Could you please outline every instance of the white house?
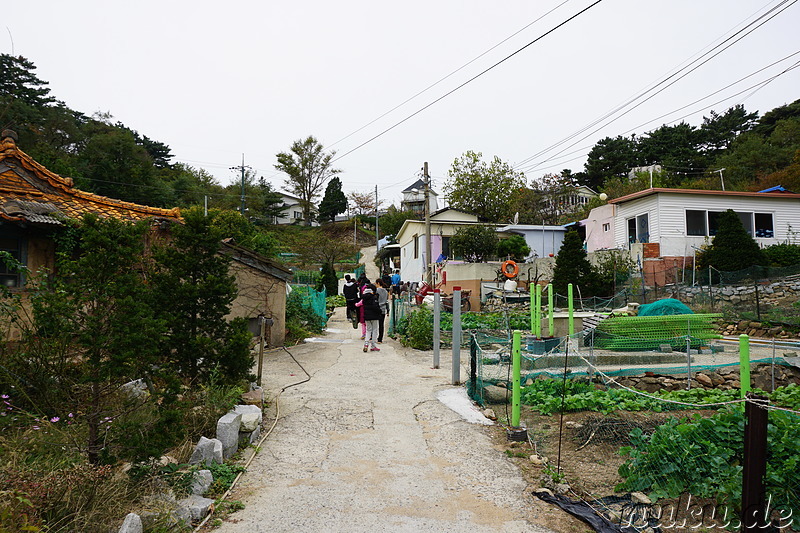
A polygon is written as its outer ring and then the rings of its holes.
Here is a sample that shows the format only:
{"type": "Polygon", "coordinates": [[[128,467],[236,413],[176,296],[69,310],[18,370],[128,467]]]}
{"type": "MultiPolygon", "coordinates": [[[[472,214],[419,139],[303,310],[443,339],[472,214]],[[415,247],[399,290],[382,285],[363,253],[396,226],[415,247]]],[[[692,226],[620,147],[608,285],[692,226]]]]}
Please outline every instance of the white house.
{"type": "MultiPolygon", "coordinates": [[[[794,240],[796,228],[800,228],[800,194],[781,192],[750,192],[684,189],[651,188],[611,200],[614,248],[633,250],[643,262],[642,269],[647,278],[647,284],[670,282],[669,273],[693,264],[694,252],[704,244],[711,242],[717,231],[719,215],[729,209],[737,213],[745,229],[761,247],[794,240]]],[[[605,217],[594,217],[598,223],[606,224],[608,212],[605,217]]]]}
{"type": "Polygon", "coordinates": [[[496,231],[507,233],[520,235],[524,237],[531,251],[526,260],[531,260],[537,257],[548,257],[556,254],[560,248],[567,229],[563,226],[539,225],[516,224],[499,227],[496,231]]]}
{"type": "MultiPolygon", "coordinates": [[[[303,209],[300,198],[291,195],[282,191],[278,191],[282,199],[281,213],[274,219],[274,224],[303,224],[303,209]]],[[[316,214],[316,207],[312,206],[312,214],[316,214]]],[[[315,226],[320,225],[314,220],[311,225],[315,226]]]]}
{"type": "MultiPolygon", "coordinates": [[[[400,270],[401,278],[405,281],[421,281],[424,277],[426,261],[425,250],[426,227],[424,220],[408,219],[403,224],[396,237],[397,242],[400,249],[400,270]]],[[[449,241],[459,228],[468,225],[485,225],[476,215],[452,208],[445,208],[431,214],[431,255],[434,261],[441,256],[450,257],[449,241]]]]}
{"type": "MultiPolygon", "coordinates": [[[[410,211],[422,215],[424,211],[425,202],[424,197],[425,182],[420,179],[402,191],[403,197],[401,204],[401,210],[406,211],[410,211]]],[[[428,212],[433,213],[438,210],[438,194],[432,189],[430,189],[428,202],[430,211],[428,212]]]]}

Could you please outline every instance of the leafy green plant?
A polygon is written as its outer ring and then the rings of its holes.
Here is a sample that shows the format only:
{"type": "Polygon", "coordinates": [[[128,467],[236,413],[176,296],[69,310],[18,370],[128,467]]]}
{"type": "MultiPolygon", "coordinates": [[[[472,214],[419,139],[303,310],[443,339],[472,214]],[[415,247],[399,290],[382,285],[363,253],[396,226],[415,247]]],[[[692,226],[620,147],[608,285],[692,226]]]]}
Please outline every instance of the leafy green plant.
{"type": "Polygon", "coordinates": [[[227,463],[218,464],[214,463],[207,468],[211,471],[214,480],[209,490],[209,494],[216,496],[220,496],[228,490],[239,473],[247,471],[244,467],[240,465],[227,463]]]}
{"type": "MultiPolygon", "coordinates": [[[[652,499],[675,498],[686,492],[697,497],[716,498],[718,502],[737,506],[741,499],[741,483],[745,416],[741,408],[729,406],[710,417],[695,415],[691,418],[669,419],[648,436],[638,428],[631,433],[631,445],[620,448],[620,453],[629,458],[619,467],[619,473],[625,480],[615,488],[621,491],[645,491],[652,499]]],[[[800,487],[800,457],[797,453],[796,437],[800,428],[800,421],[790,413],[772,410],[769,415],[767,474],[765,478],[766,492],[771,495],[773,509],[791,511],[795,515],[800,511],[800,505],[793,491],[800,487]]]]}
{"type": "Polygon", "coordinates": [[[401,342],[406,346],[421,350],[427,350],[432,349],[433,343],[433,313],[425,304],[411,312],[404,328],[404,331],[400,338],[401,342]]]}

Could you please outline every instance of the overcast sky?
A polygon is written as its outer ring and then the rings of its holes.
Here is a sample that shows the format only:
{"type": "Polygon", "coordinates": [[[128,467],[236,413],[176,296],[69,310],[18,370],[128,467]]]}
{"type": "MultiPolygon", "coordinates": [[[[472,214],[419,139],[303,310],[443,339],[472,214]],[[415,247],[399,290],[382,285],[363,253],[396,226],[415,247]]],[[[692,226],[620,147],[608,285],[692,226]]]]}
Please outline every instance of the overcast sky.
{"type": "Polygon", "coordinates": [[[69,2],[44,0],[8,2],[3,8],[0,52],[24,56],[35,63],[39,78],[50,82],[51,94],[82,113],[110,112],[115,120],[171,147],[175,160],[208,170],[223,184],[231,183],[241,159],[280,189],[284,177],[274,169],[277,153],[288,149],[293,141],[312,134],[336,153],[345,192],[378,190],[385,202],[399,204],[400,192],[417,179],[426,160],[438,192],[454,159],[468,150],[482,152],[486,161],[495,155],[523,170],[529,180],[567,168],[580,172],[589,149],[602,137],[645,132],[681,118],[698,127],[704,115],[741,103],[750,111],[765,112],[800,98],[800,67],[763,84],[800,60],[800,53],[754,75],[760,69],[800,51],[800,9],[795,0],[604,0],[479,1],[436,0],[395,2],[361,1],[155,1],[119,2],[90,0],[69,2]],[[688,75],[674,74],[666,89],[605,126],[607,120],[574,136],[609,113],[686,66],[708,60],[688,75]],[[734,34],[759,16],[784,10],[737,42],[734,34]],[[451,94],[444,95],[537,39],[534,43],[451,94]],[[378,118],[438,81],[436,85],[382,118],[378,118]],[[362,147],[358,146],[405,119],[403,123],[362,147]]]}

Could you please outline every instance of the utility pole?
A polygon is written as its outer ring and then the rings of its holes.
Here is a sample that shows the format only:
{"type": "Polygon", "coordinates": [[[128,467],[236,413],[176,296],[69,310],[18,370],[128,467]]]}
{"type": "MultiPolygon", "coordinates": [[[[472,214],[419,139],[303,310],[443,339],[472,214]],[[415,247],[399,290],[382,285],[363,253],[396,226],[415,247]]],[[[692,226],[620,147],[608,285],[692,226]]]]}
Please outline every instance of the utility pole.
{"type": "Polygon", "coordinates": [[[424,186],[424,206],[425,228],[425,280],[429,287],[433,288],[433,284],[431,250],[431,237],[430,204],[429,200],[430,194],[430,177],[428,171],[428,163],[424,162],[423,170],[424,186]]]}
{"type": "Polygon", "coordinates": [[[376,239],[376,254],[379,250],[379,241],[380,239],[379,234],[378,211],[378,187],[376,184],[375,189],[375,217],[376,239]]]}
{"type": "Polygon", "coordinates": [[[241,205],[240,210],[243,217],[246,209],[245,200],[245,173],[246,169],[252,169],[248,166],[245,166],[244,161],[244,154],[242,154],[242,162],[240,166],[230,167],[231,170],[240,170],[241,174],[241,205]]]}

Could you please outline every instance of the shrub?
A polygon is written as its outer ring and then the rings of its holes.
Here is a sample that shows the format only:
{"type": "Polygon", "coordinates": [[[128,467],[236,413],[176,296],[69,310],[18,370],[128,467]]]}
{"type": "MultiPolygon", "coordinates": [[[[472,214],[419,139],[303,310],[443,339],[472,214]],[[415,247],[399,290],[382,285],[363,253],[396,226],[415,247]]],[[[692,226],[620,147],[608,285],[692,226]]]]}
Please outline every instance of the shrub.
{"type": "Polygon", "coordinates": [[[407,326],[403,328],[404,332],[401,337],[401,342],[406,346],[421,350],[428,350],[433,348],[433,316],[432,311],[425,305],[423,305],[408,315],[407,326]]]}
{"type": "Polygon", "coordinates": [[[763,251],[771,266],[785,267],[794,265],[800,263],[800,245],[784,243],[772,245],[764,248],[763,251]]]}

